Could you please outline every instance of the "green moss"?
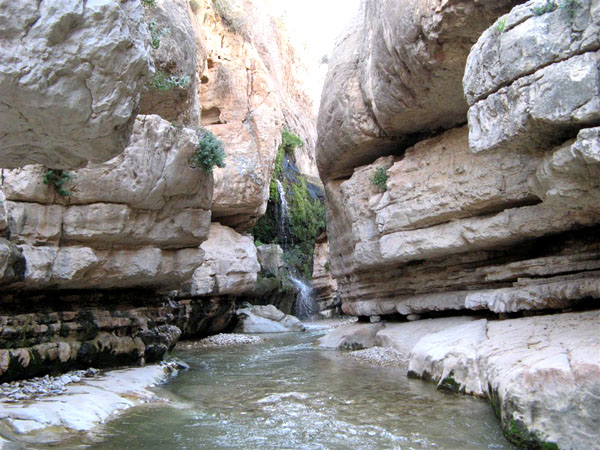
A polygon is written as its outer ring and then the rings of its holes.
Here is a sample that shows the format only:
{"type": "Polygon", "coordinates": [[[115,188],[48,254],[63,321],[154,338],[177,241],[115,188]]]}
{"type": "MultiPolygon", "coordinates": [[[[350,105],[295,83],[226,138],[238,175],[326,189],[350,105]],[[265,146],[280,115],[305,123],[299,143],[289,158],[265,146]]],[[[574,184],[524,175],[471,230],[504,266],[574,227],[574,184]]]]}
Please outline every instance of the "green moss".
{"type": "Polygon", "coordinates": [[[559,450],[557,443],[545,441],[538,436],[536,432],[529,431],[523,422],[515,418],[511,418],[509,424],[504,430],[507,439],[522,448],[525,448],[533,450],[559,450]]]}
{"type": "Polygon", "coordinates": [[[315,238],[325,229],[325,206],[320,198],[311,198],[306,178],[301,174],[294,173],[289,179],[284,172],[283,163],[286,156],[293,159],[293,152],[295,148],[304,144],[302,139],[287,129],[282,129],[282,141],[275,159],[273,174],[270,184],[270,195],[267,211],[258,221],[251,231],[255,239],[265,243],[273,243],[278,244],[278,229],[279,225],[276,215],[276,211],[280,201],[277,181],[283,184],[288,202],[290,230],[292,235],[293,246],[286,249],[285,259],[288,265],[294,267],[307,278],[311,278],[314,246],[315,238]]]}
{"type": "Polygon", "coordinates": [[[148,23],[148,28],[150,33],[151,39],[150,44],[153,49],[158,49],[160,46],[161,38],[165,35],[169,33],[169,28],[163,28],[159,30],[156,22],[152,21],[148,23]]]}
{"type": "Polygon", "coordinates": [[[461,388],[460,383],[457,382],[454,377],[454,372],[452,371],[439,383],[438,388],[440,389],[447,390],[453,392],[460,392],[461,388]]]}

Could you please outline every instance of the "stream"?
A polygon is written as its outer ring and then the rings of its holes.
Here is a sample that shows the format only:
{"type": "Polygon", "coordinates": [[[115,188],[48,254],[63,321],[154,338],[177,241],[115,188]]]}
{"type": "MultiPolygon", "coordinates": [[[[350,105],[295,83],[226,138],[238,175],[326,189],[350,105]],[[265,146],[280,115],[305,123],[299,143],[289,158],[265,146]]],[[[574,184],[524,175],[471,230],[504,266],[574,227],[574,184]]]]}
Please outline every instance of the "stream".
{"type": "Polygon", "coordinates": [[[266,335],[264,344],[208,349],[178,349],[173,353],[192,367],[158,389],[159,396],[171,399],[171,406],[159,403],[133,409],[108,424],[94,442],[71,443],[57,448],[135,449],[374,449],[513,449],[502,435],[499,422],[486,401],[463,395],[439,391],[433,384],[406,378],[401,368],[375,367],[355,361],[339,352],[319,349],[312,344],[325,331],[314,330],[309,332],[266,335]]]}

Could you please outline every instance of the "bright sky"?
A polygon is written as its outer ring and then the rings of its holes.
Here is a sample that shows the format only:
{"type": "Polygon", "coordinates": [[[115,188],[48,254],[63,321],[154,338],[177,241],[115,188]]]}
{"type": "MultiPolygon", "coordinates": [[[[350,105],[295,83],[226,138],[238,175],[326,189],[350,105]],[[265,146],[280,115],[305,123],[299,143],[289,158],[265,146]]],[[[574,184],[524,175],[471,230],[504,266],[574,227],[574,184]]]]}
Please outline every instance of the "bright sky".
{"type": "Polygon", "coordinates": [[[309,66],[311,80],[307,82],[310,95],[313,99],[315,114],[318,108],[319,98],[326,71],[326,65],[318,66],[322,56],[330,54],[336,39],[351,19],[357,13],[360,0],[265,0],[276,17],[280,17],[286,26],[293,44],[300,52],[305,51],[306,62],[309,66]]]}

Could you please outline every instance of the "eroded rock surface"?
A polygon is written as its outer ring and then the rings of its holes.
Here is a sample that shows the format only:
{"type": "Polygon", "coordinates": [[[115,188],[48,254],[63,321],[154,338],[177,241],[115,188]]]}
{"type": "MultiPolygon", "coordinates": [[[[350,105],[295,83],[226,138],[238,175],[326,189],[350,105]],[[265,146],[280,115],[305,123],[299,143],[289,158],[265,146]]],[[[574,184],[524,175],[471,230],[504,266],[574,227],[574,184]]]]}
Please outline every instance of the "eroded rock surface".
{"type": "Polygon", "coordinates": [[[7,197],[8,225],[12,241],[20,246],[26,259],[24,282],[13,285],[15,289],[67,288],[84,289],[92,288],[165,287],[174,286],[190,277],[203,260],[204,251],[199,246],[209,235],[212,177],[201,170],[192,168],[189,160],[196,148],[197,138],[193,130],[174,127],[157,116],[138,116],[131,143],[122,154],[103,164],[89,164],[84,168],[70,172],[71,178],[64,188],[69,190],[69,197],[61,197],[53,186],[44,184],[45,169],[38,165],[4,172],[4,189],[7,197]]]}
{"type": "Polygon", "coordinates": [[[241,294],[252,289],[257,279],[257,273],[261,270],[258,262],[256,248],[251,237],[242,235],[230,228],[214,222],[210,225],[208,239],[199,246],[204,252],[204,261],[201,266],[196,269],[190,281],[183,286],[178,295],[182,297],[192,297],[216,295],[241,294]]]}
{"type": "MultiPolygon", "coordinates": [[[[330,128],[319,147],[319,155],[354,164],[354,171],[349,178],[326,182],[331,271],[337,281],[344,312],[355,315],[410,314],[445,310],[484,309],[499,313],[554,308],[567,308],[585,299],[599,297],[597,226],[600,222],[600,203],[597,193],[599,137],[596,125],[600,107],[598,96],[597,30],[598,10],[589,2],[583,2],[569,14],[565,7],[538,16],[531,11],[541,2],[528,2],[498,20],[474,45],[463,77],[469,106],[469,126],[459,126],[422,140],[400,153],[376,159],[370,150],[364,150],[360,136],[373,139],[357,122],[344,122],[345,126],[332,126],[326,102],[318,126],[330,128]],[[525,37],[528,31],[571,29],[571,34],[554,47],[547,45],[549,37],[525,37]],[[380,187],[374,184],[375,173],[383,171],[387,178],[380,187]],[[358,167],[355,153],[374,162],[358,167]],[[337,144],[326,140],[335,135],[337,144]]],[[[336,92],[338,71],[334,66],[324,92],[336,92]]],[[[353,115],[351,106],[338,102],[336,108],[353,115]]],[[[371,65],[386,67],[394,63],[382,60],[371,65]]],[[[368,56],[376,62],[378,55],[374,48],[368,56]]],[[[418,19],[422,11],[410,11],[418,19]]]]}
{"type": "Polygon", "coordinates": [[[213,217],[221,223],[239,230],[249,229],[266,210],[271,176],[283,127],[289,128],[305,140],[305,151],[296,159],[309,162],[304,167],[314,167],[314,122],[310,108],[310,102],[299,87],[300,64],[281,30],[260,1],[246,1],[230,2],[231,17],[221,17],[208,0],[202,0],[196,14],[197,18],[204,14],[203,28],[206,36],[207,65],[200,84],[200,100],[202,108],[201,123],[226,144],[226,168],[215,169],[215,193],[212,207],[213,217]]]}
{"type": "Polygon", "coordinates": [[[329,318],[339,314],[341,302],[337,293],[337,281],[331,276],[329,249],[329,245],[326,232],[316,238],[313,262],[312,282],[313,284],[313,294],[318,306],[320,316],[329,318]]]}
{"type": "Polygon", "coordinates": [[[273,305],[248,305],[237,310],[236,313],[240,321],[238,328],[245,333],[274,333],[296,331],[305,331],[304,325],[294,316],[286,314],[278,309],[273,305]]]}
{"type": "Polygon", "coordinates": [[[353,23],[339,40],[331,56],[319,112],[317,158],[321,179],[326,180],[350,175],[353,168],[372,161],[378,156],[414,141],[418,135],[464,123],[467,106],[463,96],[461,82],[469,50],[481,33],[501,14],[516,2],[506,1],[463,1],[449,2],[412,0],[395,4],[367,1],[353,23]]]}
{"type": "Polygon", "coordinates": [[[150,79],[152,68],[149,52],[149,34],[143,18],[143,8],[140,2],[107,0],[98,2],[86,2],[79,0],[43,3],[29,0],[23,2],[1,1],[0,6],[0,98],[0,167],[19,167],[27,164],[38,163],[55,168],[81,167],[88,161],[99,163],[110,159],[122,152],[129,140],[141,93],[150,79]]]}

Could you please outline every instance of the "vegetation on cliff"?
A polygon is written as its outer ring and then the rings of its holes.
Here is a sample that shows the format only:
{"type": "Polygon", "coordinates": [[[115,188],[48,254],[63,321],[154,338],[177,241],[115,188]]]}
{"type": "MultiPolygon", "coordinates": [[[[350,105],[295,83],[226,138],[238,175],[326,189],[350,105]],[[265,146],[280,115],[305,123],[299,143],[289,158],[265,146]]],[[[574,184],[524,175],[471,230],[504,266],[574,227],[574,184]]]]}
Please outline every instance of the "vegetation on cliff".
{"type": "Polygon", "coordinates": [[[264,243],[274,243],[283,245],[287,264],[305,277],[310,279],[312,271],[312,263],[315,239],[325,228],[325,208],[320,187],[311,184],[304,175],[300,174],[294,163],[294,149],[303,145],[303,140],[285,128],[282,132],[282,141],[279,147],[272,178],[270,184],[270,195],[267,210],[251,231],[256,241],[264,243]],[[287,202],[288,215],[283,222],[279,220],[283,211],[278,182],[284,190],[287,202]]]}

